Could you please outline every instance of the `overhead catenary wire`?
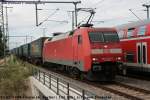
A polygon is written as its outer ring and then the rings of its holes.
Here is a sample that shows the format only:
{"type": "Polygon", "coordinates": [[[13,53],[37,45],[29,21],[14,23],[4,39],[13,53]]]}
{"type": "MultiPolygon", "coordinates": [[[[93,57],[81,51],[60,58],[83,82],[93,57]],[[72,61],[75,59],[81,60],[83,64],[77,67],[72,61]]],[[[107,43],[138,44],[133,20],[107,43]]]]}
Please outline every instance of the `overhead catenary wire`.
{"type": "MultiPolygon", "coordinates": [[[[55,9],[46,9],[48,10],[56,10],[51,14],[46,18],[46,19],[41,22],[42,23],[46,22],[44,21],[49,21],[59,23],[63,23],[68,24],[69,23],[68,20],[52,20],[54,19],[49,20],[49,18],[53,16],[55,13],[56,15],[56,13],[58,10],[61,11],[69,12],[67,10],[63,10],[59,8],[55,9]],[[53,15],[52,16],[52,14],[53,14],[53,15]]],[[[32,33],[37,30],[41,28],[39,27],[34,27],[30,32],[25,32],[30,34],[31,33],[32,33]]],[[[45,9],[41,9],[44,10],[45,10],[45,9]]],[[[42,25],[42,24],[41,23],[41,25],[42,25]]]]}
{"type": "Polygon", "coordinates": [[[68,23],[68,21],[66,20],[46,20],[49,21],[61,23],[68,23]]]}
{"type": "Polygon", "coordinates": [[[59,9],[58,7],[54,12],[49,15],[46,19],[39,23],[39,26],[43,24],[45,22],[51,17],[55,14],[57,13],[55,12],[59,11],[59,9]]]}
{"type": "MultiPolygon", "coordinates": [[[[97,2],[97,3],[95,4],[95,6],[94,6],[97,11],[100,8],[104,6],[96,6],[96,5],[98,5],[98,3],[101,3],[107,0],[102,0],[97,2]],[[96,7],[95,6],[96,6],[96,7]]],[[[136,18],[138,18],[138,20],[143,20],[139,17],[133,11],[131,11],[133,15],[134,14],[134,16],[136,16],[136,18]]],[[[106,11],[106,8],[104,10],[101,11],[103,12],[106,11]]],[[[150,1],[146,3],[149,3],[150,1]]],[[[141,0],[142,1],[142,0],[141,0]]]]}
{"type": "Polygon", "coordinates": [[[142,19],[135,14],[132,10],[133,9],[129,9],[129,10],[138,20],[142,21],[142,19]]]}
{"type": "MultiPolygon", "coordinates": [[[[105,1],[104,0],[100,0],[95,2],[98,2],[96,3],[95,3],[91,6],[95,7],[96,5],[97,9],[103,7],[103,4],[101,7],[101,3],[105,1]]],[[[104,11],[105,11],[105,10],[104,9],[104,11]]],[[[49,19],[50,19],[50,18],[49,17],[49,19]]]]}

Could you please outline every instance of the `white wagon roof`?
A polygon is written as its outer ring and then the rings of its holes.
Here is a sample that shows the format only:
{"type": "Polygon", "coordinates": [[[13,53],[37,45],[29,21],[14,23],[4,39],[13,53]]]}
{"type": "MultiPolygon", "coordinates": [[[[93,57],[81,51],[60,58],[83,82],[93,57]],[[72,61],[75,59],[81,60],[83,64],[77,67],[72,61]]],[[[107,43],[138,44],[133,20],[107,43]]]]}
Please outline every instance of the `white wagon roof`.
{"type": "Polygon", "coordinates": [[[150,20],[143,20],[139,21],[126,24],[116,26],[116,28],[118,31],[124,29],[134,28],[135,27],[144,25],[150,23],[150,20]]]}

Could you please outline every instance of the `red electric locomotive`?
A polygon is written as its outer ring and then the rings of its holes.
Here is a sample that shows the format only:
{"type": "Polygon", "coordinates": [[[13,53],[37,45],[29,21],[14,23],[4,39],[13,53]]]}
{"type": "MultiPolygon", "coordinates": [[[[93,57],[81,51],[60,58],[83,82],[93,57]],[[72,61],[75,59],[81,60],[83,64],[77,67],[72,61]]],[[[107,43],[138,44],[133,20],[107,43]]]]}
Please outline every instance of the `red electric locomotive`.
{"type": "Polygon", "coordinates": [[[85,27],[81,27],[77,29],[76,30],[59,35],[55,36],[52,38],[46,40],[44,44],[43,51],[43,62],[46,63],[51,63],[56,64],[63,65],[64,68],[70,72],[76,75],[82,75],[86,76],[87,79],[92,80],[96,80],[109,81],[115,78],[116,70],[117,66],[122,60],[122,51],[117,32],[114,28],[101,28],[85,27]]]}
{"type": "Polygon", "coordinates": [[[150,20],[144,20],[142,21],[135,22],[127,24],[126,24],[119,26],[117,26],[117,29],[120,39],[123,50],[125,62],[124,64],[126,65],[128,69],[132,70],[141,71],[149,71],[150,73],[150,49],[149,51],[150,45],[150,20]]]}

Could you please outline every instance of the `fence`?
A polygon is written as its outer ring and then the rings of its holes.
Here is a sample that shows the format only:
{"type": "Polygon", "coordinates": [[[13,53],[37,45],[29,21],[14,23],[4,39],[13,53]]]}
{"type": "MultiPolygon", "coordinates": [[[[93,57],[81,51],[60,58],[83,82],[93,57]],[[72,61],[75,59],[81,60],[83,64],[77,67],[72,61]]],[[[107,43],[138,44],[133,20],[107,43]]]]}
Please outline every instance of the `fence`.
{"type": "Polygon", "coordinates": [[[80,87],[70,82],[65,81],[65,80],[60,77],[56,76],[49,72],[47,72],[43,70],[42,70],[39,68],[34,67],[32,68],[32,72],[33,78],[34,76],[37,80],[50,89],[58,95],[59,95],[59,99],[62,98],[60,99],[71,100],[95,100],[98,96],[93,93],[82,88],[82,86],[80,87]]]}

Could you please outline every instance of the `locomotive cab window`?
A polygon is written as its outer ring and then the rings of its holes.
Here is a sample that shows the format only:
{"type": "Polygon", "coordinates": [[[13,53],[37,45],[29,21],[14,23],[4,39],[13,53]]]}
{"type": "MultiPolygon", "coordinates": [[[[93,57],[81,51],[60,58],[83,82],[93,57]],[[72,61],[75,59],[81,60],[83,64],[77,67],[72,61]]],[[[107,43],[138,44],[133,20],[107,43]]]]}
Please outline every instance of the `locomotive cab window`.
{"type": "Polygon", "coordinates": [[[78,44],[81,44],[82,42],[82,36],[80,35],[78,35],[78,44]]]}

